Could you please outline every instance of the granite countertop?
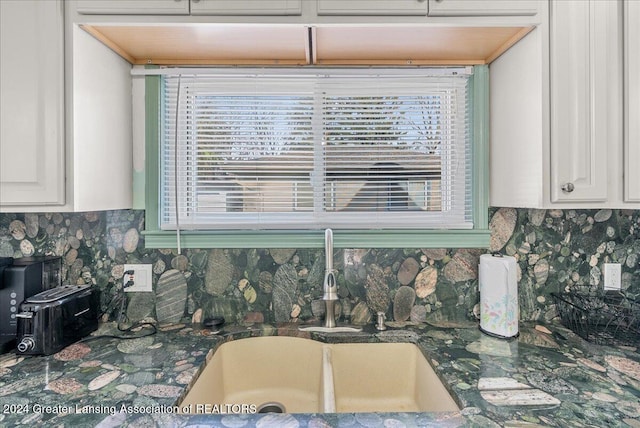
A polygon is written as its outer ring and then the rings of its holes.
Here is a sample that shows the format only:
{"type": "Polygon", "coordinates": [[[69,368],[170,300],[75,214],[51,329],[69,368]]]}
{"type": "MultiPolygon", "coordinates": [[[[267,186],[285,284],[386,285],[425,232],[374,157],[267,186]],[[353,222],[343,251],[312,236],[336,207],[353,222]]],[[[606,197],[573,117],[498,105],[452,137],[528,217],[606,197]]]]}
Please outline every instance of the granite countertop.
{"type": "MultiPolygon", "coordinates": [[[[494,339],[479,332],[475,324],[423,325],[403,325],[399,328],[391,328],[381,333],[367,327],[363,333],[324,334],[299,332],[296,324],[271,325],[263,324],[227,326],[217,334],[197,326],[180,324],[163,326],[154,336],[131,340],[100,338],[74,344],[54,355],[45,357],[17,357],[12,353],[0,355],[0,426],[43,424],[61,426],[219,426],[228,427],[259,426],[316,427],[339,426],[367,427],[380,426],[475,426],[640,427],[640,353],[633,347],[605,347],[587,343],[559,325],[546,326],[522,325],[520,338],[510,341],[494,339]],[[412,342],[417,344],[431,361],[442,380],[462,408],[461,412],[441,413],[279,414],[241,415],[228,413],[204,415],[176,415],[170,411],[195,376],[211,350],[228,340],[264,335],[281,335],[305,337],[325,342],[412,342]]],[[[117,331],[112,324],[102,324],[97,334],[112,334],[117,331]]]]}

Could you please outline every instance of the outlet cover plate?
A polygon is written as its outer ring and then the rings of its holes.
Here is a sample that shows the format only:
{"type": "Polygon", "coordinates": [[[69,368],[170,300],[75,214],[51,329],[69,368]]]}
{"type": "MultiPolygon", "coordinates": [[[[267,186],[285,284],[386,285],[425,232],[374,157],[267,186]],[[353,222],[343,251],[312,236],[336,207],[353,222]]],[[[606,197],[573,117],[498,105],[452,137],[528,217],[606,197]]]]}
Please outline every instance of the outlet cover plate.
{"type": "Polygon", "coordinates": [[[152,264],[124,264],[124,272],[133,271],[133,279],[130,274],[125,274],[123,278],[123,285],[127,283],[130,279],[135,283],[131,286],[124,288],[125,292],[153,292],[152,275],[152,264]]]}
{"type": "Polygon", "coordinates": [[[621,263],[604,263],[604,290],[621,290],[621,263]]]}

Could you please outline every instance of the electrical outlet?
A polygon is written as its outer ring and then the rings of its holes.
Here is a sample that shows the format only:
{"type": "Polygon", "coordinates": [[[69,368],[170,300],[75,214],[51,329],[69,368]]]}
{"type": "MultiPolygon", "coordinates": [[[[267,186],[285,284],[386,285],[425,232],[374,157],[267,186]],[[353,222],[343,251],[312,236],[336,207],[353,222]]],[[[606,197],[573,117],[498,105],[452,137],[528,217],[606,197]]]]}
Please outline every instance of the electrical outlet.
{"type": "Polygon", "coordinates": [[[123,286],[125,292],[153,292],[152,283],[152,264],[125,264],[124,269],[125,273],[123,277],[123,286]],[[132,272],[134,273],[127,273],[132,272]]]}
{"type": "Polygon", "coordinates": [[[621,263],[604,263],[604,290],[621,290],[621,263]]]}

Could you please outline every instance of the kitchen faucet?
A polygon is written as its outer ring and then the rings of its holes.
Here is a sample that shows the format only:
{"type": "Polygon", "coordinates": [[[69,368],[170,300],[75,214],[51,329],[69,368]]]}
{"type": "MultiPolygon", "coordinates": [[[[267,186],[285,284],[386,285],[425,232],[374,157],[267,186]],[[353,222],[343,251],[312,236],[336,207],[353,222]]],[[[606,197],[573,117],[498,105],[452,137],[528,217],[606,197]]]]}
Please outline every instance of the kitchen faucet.
{"type": "Polygon", "coordinates": [[[336,327],[335,316],[335,301],[338,300],[337,291],[337,285],[335,275],[333,268],[333,231],[329,228],[325,230],[325,274],[323,284],[323,288],[324,294],[323,299],[325,302],[326,309],[325,314],[325,321],[324,326],[328,328],[332,328],[336,327]]]}
{"type": "Polygon", "coordinates": [[[338,299],[337,288],[337,283],[334,269],[333,268],[333,233],[331,229],[326,229],[324,237],[325,251],[325,274],[323,284],[323,299],[325,303],[325,321],[323,326],[300,326],[299,330],[304,331],[330,333],[337,332],[358,332],[362,331],[362,327],[350,326],[338,326],[335,318],[335,303],[338,299]]]}

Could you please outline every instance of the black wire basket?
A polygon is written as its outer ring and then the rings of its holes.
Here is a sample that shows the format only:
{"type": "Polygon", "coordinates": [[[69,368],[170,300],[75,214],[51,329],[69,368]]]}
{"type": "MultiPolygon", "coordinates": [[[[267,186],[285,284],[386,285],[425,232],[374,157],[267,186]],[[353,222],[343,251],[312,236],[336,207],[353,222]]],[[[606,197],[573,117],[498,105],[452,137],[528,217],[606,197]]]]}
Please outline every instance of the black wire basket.
{"type": "Polygon", "coordinates": [[[589,295],[574,293],[550,293],[556,302],[556,307],[563,324],[581,337],[590,342],[602,345],[624,345],[635,346],[640,344],[640,302],[636,299],[626,295],[622,292],[612,292],[608,291],[595,295],[589,295]]]}

